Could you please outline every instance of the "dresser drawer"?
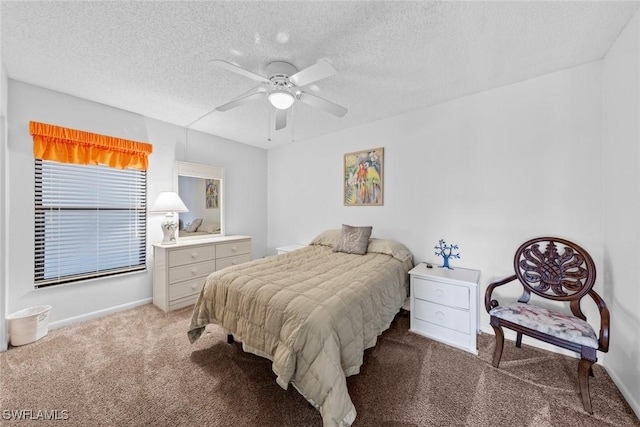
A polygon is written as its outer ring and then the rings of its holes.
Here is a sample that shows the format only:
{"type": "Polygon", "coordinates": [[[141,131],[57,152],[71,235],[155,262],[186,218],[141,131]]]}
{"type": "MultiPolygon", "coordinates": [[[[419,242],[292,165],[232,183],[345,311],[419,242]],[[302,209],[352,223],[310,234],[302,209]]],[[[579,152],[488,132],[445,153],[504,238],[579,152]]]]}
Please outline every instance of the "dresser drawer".
{"type": "Polygon", "coordinates": [[[219,259],[216,262],[216,270],[220,270],[227,267],[247,262],[252,260],[251,254],[246,254],[230,257],[219,259]]]}
{"type": "Polygon", "coordinates": [[[174,310],[185,307],[190,306],[195,304],[197,300],[198,294],[193,294],[195,295],[191,295],[180,298],[174,300],[169,302],[168,307],[169,311],[174,310]]]}
{"type": "Polygon", "coordinates": [[[197,239],[181,239],[174,244],[153,244],[153,303],[165,312],[192,305],[196,302],[206,280],[207,276],[219,269],[251,260],[251,236],[220,236],[197,239]]]}
{"type": "Polygon", "coordinates": [[[415,299],[414,304],[415,318],[467,334],[470,334],[470,312],[457,309],[417,299],[415,299]]]}
{"type": "Polygon", "coordinates": [[[449,306],[465,309],[469,309],[469,288],[465,286],[460,286],[414,277],[414,288],[415,298],[449,306]]]}
{"type": "Polygon", "coordinates": [[[205,277],[200,277],[198,278],[182,282],[169,286],[169,300],[171,301],[188,296],[198,294],[202,289],[206,279],[205,277]]]}
{"type": "Polygon", "coordinates": [[[240,242],[235,242],[220,244],[217,245],[216,256],[218,258],[224,258],[238,255],[247,254],[251,253],[251,241],[242,241],[240,242]]]}
{"type": "Polygon", "coordinates": [[[216,257],[216,247],[213,245],[206,246],[198,246],[177,250],[170,251],[169,262],[169,266],[172,267],[215,259],[216,257]]]}
{"type": "Polygon", "coordinates": [[[213,261],[208,261],[184,265],[183,266],[175,267],[169,269],[169,285],[190,279],[199,277],[203,277],[215,271],[216,262],[212,260],[213,261]]]}

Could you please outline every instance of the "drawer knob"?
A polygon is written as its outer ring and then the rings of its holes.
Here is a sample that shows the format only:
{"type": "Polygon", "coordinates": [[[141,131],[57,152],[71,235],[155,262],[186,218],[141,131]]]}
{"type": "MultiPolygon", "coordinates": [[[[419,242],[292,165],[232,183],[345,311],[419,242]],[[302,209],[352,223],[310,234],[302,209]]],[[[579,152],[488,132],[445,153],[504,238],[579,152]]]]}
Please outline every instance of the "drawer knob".
{"type": "Polygon", "coordinates": [[[198,286],[198,284],[192,284],[191,287],[192,290],[197,290],[198,286]]]}
{"type": "Polygon", "coordinates": [[[435,314],[437,319],[440,320],[442,320],[444,317],[445,316],[443,312],[441,311],[437,311],[435,314]]]}
{"type": "Polygon", "coordinates": [[[231,247],[231,249],[234,253],[235,252],[239,249],[236,248],[238,247],[234,245],[234,246],[231,247]]]}
{"type": "Polygon", "coordinates": [[[232,260],[232,265],[236,265],[237,264],[237,260],[233,259],[235,260],[232,260]]]}
{"type": "Polygon", "coordinates": [[[195,259],[198,257],[198,253],[196,252],[192,252],[191,256],[194,260],[195,259]]]}
{"type": "Polygon", "coordinates": [[[442,298],[444,295],[444,291],[441,289],[436,289],[435,293],[437,297],[442,298]]]}
{"type": "Polygon", "coordinates": [[[191,273],[195,275],[196,273],[197,275],[198,269],[197,267],[194,267],[191,269],[191,273]]]}

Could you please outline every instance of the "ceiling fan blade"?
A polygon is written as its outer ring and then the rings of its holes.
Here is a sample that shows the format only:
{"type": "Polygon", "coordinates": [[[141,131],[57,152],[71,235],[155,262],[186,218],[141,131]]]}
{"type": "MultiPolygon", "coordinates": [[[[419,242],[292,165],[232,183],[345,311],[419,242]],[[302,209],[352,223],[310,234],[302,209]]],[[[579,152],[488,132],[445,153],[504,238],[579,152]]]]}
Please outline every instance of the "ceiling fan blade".
{"type": "Polygon", "coordinates": [[[246,103],[260,98],[265,95],[264,90],[258,91],[253,90],[240,96],[227,103],[220,106],[215,110],[223,112],[239,106],[246,103]]]}
{"type": "Polygon", "coordinates": [[[287,123],[287,111],[289,110],[276,109],[276,130],[279,130],[285,128],[287,123]]]}
{"type": "Polygon", "coordinates": [[[347,113],[348,109],[332,102],[306,92],[301,92],[298,96],[299,100],[304,103],[311,106],[322,109],[327,112],[339,117],[343,117],[347,113]]]}
{"type": "Polygon", "coordinates": [[[265,83],[270,83],[269,79],[245,69],[223,60],[211,60],[210,63],[216,66],[236,73],[254,80],[259,81],[265,83]]]}
{"type": "Polygon", "coordinates": [[[337,70],[327,61],[321,59],[316,63],[296,73],[288,78],[297,86],[304,86],[311,83],[333,75],[337,73],[337,70]]]}

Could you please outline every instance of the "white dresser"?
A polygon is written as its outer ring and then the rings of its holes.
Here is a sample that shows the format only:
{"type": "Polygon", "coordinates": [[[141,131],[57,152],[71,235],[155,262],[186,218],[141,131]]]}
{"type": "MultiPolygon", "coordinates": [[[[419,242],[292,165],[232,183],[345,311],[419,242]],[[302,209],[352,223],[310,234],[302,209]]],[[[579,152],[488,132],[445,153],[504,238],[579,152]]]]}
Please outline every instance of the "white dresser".
{"type": "Polygon", "coordinates": [[[427,268],[426,264],[422,263],[410,270],[410,331],[431,338],[472,353],[477,355],[477,336],[480,332],[479,327],[479,292],[478,287],[480,271],[460,268],[456,267],[452,270],[437,267],[427,268]]]}
{"type": "Polygon", "coordinates": [[[251,236],[222,236],[206,239],[182,240],[175,244],[154,244],[153,290],[153,303],[166,312],[183,307],[194,304],[207,276],[211,273],[229,266],[251,261],[251,236]]]}

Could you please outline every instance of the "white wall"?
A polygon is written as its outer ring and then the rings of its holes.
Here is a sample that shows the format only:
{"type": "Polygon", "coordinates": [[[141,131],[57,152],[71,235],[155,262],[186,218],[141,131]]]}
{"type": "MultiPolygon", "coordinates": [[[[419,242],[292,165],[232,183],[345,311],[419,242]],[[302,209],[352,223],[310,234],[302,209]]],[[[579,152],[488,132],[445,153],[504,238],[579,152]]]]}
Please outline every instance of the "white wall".
{"type": "MultiPolygon", "coordinates": [[[[253,257],[263,256],[266,252],[266,195],[267,155],[265,150],[192,131],[125,111],[15,81],[9,79],[8,113],[8,202],[7,206],[8,226],[7,235],[9,251],[6,255],[8,283],[8,311],[12,312],[26,307],[43,304],[52,304],[51,321],[58,325],[150,301],[152,294],[152,269],[146,272],[36,290],[33,281],[33,209],[34,177],[32,143],[27,124],[32,120],[107,135],[151,143],[153,147],[148,170],[148,199],[151,204],[159,192],[173,189],[173,167],[175,159],[226,167],[226,203],[227,234],[245,234],[253,236],[253,257]]],[[[148,246],[163,239],[160,224],[163,215],[150,214],[148,224],[148,246]]],[[[148,266],[152,261],[152,252],[148,253],[148,266]]]]}
{"type": "MultiPolygon", "coordinates": [[[[602,271],[602,182],[601,139],[602,132],[601,63],[596,62],[364,125],[356,128],[269,150],[269,249],[296,242],[305,243],[326,228],[339,228],[341,224],[372,225],[374,237],[392,238],[406,244],[414,253],[416,261],[442,261],[434,256],[433,248],[440,238],[459,245],[461,257],[451,265],[481,270],[481,296],[491,281],[512,274],[513,255],[518,246],[529,238],[546,235],[565,237],[583,246],[593,257],[598,269],[602,271]],[[376,147],[384,147],[384,207],[344,207],[342,200],[343,154],[376,147]]],[[[481,326],[491,333],[486,312],[481,306],[481,326]]],[[[597,312],[595,307],[585,307],[587,317],[597,312]]],[[[603,284],[600,279],[595,288],[601,293],[603,284]]],[[[534,345],[539,343],[525,337],[525,342],[534,345]]]]}
{"type": "Polygon", "coordinates": [[[267,254],[267,151],[234,141],[209,135],[196,131],[188,130],[188,144],[182,144],[178,146],[175,159],[196,163],[204,163],[202,159],[213,159],[211,165],[225,168],[224,197],[225,212],[224,217],[226,234],[247,235],[252,236],[252,254],[254,258],[262,257],[267,254]]]}
{"type": "Polygon", "coordinates": [[[607,370],[640,418],[640,317],[640,273],[638,269],[640,265],[640,42],[640,13],[637,14],[620,36],[603,61],[603,96],[604,100],[603,141],[604,178],[603,193],[604,243],[604,265],[605,297],[611,312],[611,335],[610,350],[606,360],[607,370]]]}
{"type": "Polygon", "coordinates": [[[307,242],[325,228],[339,228],[341,224],[372,225],[374,236],[393,238],[406,244],[413,252],[417,261],[436,260],[432,249],[440,237],[459,245],[462,258],[454,264],[482,270],[482,284],[510,273],[513,254],[518,245],[530,237],[550,234],[573,239],[588,249],[600,267],[602,258],[601,175],[601,63],[593,63],[565,71],[456,100],[329,135],[269,150],[269,247],[298,242],[307,242]],[[384,207],[344,207],[342,201],[342,162],[344,153],[375,147],[384,147],[384,207]]]}
{"type": "Polygon", "coordinates": [[[6,167],[6,153],[7,149],[6,142],[6,127],[7,104],[8,81],[7,74],[1,59],[0,60],[0,352],[7,350],[7,322],[5,321],[7,300],[6,287],[6,271],[5,267],[7,250],[6,243],[6,217],[5,212],[7,192],[6,188],[7,184],[6,167]]]}

